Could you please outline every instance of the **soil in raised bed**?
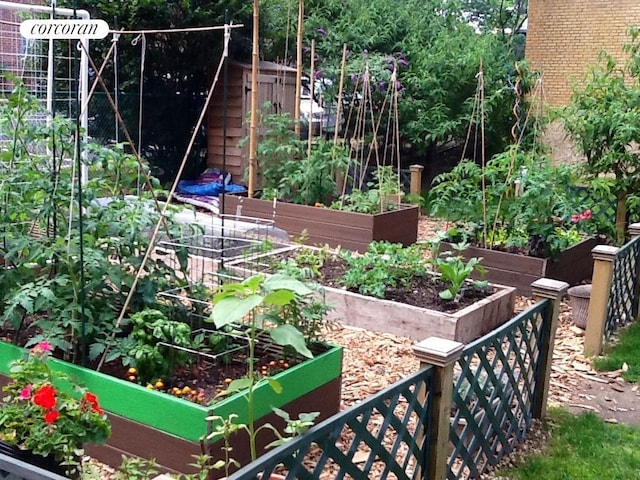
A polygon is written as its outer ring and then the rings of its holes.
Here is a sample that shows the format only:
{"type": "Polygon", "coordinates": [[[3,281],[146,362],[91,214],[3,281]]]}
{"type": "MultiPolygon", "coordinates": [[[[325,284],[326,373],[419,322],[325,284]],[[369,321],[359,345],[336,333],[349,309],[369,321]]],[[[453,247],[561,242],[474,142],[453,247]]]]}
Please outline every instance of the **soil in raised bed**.
{"type": "MultiPolygon", "coordinates": [[[[154,379],[151,383],[140,383],[129,371],[129,367],[124,366],[120,360],[116,360],[104,363],[100,369],[101,373],[145,386],[150,389],[160,391],[203,405],[209,405],[216,401],[226,398],[225,391],[232,381],[246,377],[248,373],[248,358],[245,352],[235,352],[234,354],[214,360],[203,355],[189,354],[189,359],[184,365],[178,366],[172,374],[165,378],[154,379]]],[[[258,337],[255,359],[255,369],[257,377],[273,376],[298,364],[304,359],[298,355],[290,354],[271,342],[267,333],[263,333],[258,337]]],[[[6,323],[0,331],[0,340],[13,344],[16,335],[15,330],[6,323]]],[[[37,330],[27,325],[22,331],[16,344],[24,347],[37,330]]],[[[326,350],[325,346],[321,344],[310,345],[311,351],[316,355],[326,350]]],[[[88,361],[86,367],[97,371],[98,359],[94,361],[88,361]]],[[[54,351],[54,356],[63,359],[60,351],[54,351]]]]}
{"type": "MultiPolygon", "coordinates": [[[[447,289],[447,284],[439,279],[428,276],[414,276],[408,284],[386,288],[384,299],[433,310],[452,313],[460,310],[475,303],[480,300],[489,296],[495,292],[494,287],[480,288],[469,285],[465,288],[464,294],[460,300],[456,302],[444,300],[439,296],[440,292],[447,289]]],[[[324,261],[319,270],[318,280],[322,285],[340,289],[345,287],[341,285],[340,280],[348,266],[345,260],[339,256],[329,255],[324,261]]],[[[280,252],[275,256],[273,265],[277,265],[287,257],[295,258],[295,251],[280,252]]],[[[348,289],[354,293],[358,293],[357,289],[348,289]]]]}

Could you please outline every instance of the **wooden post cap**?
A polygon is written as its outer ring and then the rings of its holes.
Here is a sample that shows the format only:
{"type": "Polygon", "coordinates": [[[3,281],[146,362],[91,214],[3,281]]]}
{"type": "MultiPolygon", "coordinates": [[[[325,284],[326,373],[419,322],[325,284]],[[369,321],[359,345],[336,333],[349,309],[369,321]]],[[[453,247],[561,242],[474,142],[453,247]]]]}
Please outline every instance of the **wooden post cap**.
{"type": "Polygon", "coordinates": [[[546,278],[541,278],[531,283],[532,292],[534,296],[538,296],[543,298],[556,299],[562,298],[563,297],[570,285],[566,282],[546,278]]]}
{"type": "Polygon", "coordinates": [[[414,353],[420,361],[426,363],[440,367],[445,367],[450,365],[458,359],[464,347],[463,343],[437,337],[429,337],[414,345],[413,348],[414,353]]]}
{"type": "Polygon", "coordinates": [[[598,245],[592,249],[592,255],[594,260],[611,261],[614,259],[620,248],[606,245],[598,245]]]}
{"type": "Polygon", "coordinates": [[[629,225],[628,229],[630,236],[634,237],[636,236],[640,236],[640,223],[633,223],[629,225]]]}
{"type": "Polygon", "coordinates": [[[409,170],[410,168],[410,172],[418,172],[423,170],[424,168],[424,166],[423,165],[415,164],[414,165],[410,165],[409,170]]]}

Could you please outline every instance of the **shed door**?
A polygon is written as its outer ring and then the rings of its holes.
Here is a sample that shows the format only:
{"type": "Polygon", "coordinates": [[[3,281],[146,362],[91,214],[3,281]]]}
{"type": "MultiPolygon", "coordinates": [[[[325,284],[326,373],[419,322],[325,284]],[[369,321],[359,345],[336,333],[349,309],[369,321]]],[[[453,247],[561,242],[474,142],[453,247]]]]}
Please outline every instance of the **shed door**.
{"type": "MultiPolygon", "coordinates": [[[[262,110],[264,114],[277,113],[288,113],[293,117],[295,109],[295,75],[290,75],[260,74],[258,77],[258,108],[262,110]],[[271,102],[271,108],[265,111],[262,107],[266,101],[271,102]]],[[[245,91],[245,107],[244,111],[250,112],[251,102],[251,73],[250,71],[245,74],[244,82],[246,86],[245,91]]]]}

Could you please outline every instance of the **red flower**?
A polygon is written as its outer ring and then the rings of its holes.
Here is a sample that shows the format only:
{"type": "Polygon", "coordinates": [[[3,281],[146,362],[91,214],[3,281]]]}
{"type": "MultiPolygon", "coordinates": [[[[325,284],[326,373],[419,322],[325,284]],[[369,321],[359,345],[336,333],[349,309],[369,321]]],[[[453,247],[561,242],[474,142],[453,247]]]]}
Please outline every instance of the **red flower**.
{"type": "Polygon", "coordinates": [[[581,219],[586,220],[590,219],[592,217],[592,213],[590,209],[587,209],[580,215],[581,219]]]}
{"type": "Polygon", "coordinates": [[[97,396],[94,394],[90,392],[86,392],[83,397],[83,401],[91,405],[92,409],[98,413],[102,415],[103,411],[99,405],[97,396]]]}
{"type": "Polygon", "coordinates": [[[56,391],[54,387],[50,385],[45,385],[37,389],[33,397],[33,403],[47,410],[51,409],[55,406],[56,402],[56,391]]]}
{"type": "Polygon", "coordinates": [[[60,416],[59,411],[55,410],[49,410],[51,411],[47,412],[44,418],[45,422],[48,424],[54,423],[59,417],[60,416]]]}

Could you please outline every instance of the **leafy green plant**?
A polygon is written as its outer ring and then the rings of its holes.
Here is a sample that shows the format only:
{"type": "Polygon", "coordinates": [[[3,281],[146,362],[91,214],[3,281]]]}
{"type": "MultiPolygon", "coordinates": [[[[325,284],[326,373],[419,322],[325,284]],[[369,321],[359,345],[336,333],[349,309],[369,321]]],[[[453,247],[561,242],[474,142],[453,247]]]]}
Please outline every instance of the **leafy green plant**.
{"type": "Polygon", "coordinates": [[[625,65],[619,65],[612,55],[602,51],[597,65],[593,66],[585,76],[580,86],[576,85],[571,98],[571,102],[562,113],[565,127],[586,159],[583,170],[589,178],[602,181],[602,177],[608,178],[611,189],[616,197],[616,215],[615,220],[616,242],[621,245],[625,239],[628,203],[640,186],[638,171],[640,167],[640,154],[635,147],[640,137],[640,115],[636,107],[640,101],[640,29],[636,27],[629,30],[629,40],[622,49],[629,55],[625,65]]]}
{"type": "Polygon", "coordinates": [[[502,245],[522,246],[526,237],[525,253],[533,256],[544,257],[558,255],[562,246],[556,239],[559,232],[555,227],[560,227],[565,230],[585,227],[586,223],[576,224],[571,220],[577,213],[590,210],[590,198],[572,195],[571,187],[577,185],[579,178],[575,167],[562,165],[552,165],[548,158],[520,150],[514,146],[509,150],[492,158],[484,168],[471,161],[462,161],[450,172],[436,176],[430,194],[431,215],[452,221],[468,231],[468,239],[483,247],[492,248],[502,245]]]}
{"type": "MultiPolygon", "coordinates": [[[[264,321],[266,313],[272,310],[278,311],[298,298],[310,295],[312,291],[299,281],[285,276],[276,274],[267,278],[263,275],[255,275],[241,282],[222,285],[214,298],[214,305],[210,320],[219,328],[236,323],[244,323],[247,327],[245,333],[249,346],[246,378],[232,380],[227,389],[227,394],[247,390],[248,412],[247,422],[240,427],[248,433],[252,460],[257,459],[256,436],[264,428],[275,430],[272,425],[266,424],[259,428],[255,428],[255,389],[261,382],[267,382],[275,392],[280,392],[282,387],[275,379],[268,376],[260,377],[256,369],[256,346],[258,335],[266,330],[274,344],[293,347],[296,352],[305,357],[311,358],[313,355],[307,346],[303,333],[291,324],[281,324],[274,326],[264,321]]],[[[207,439],[220,438],[221,433],[214,431],[207,439]]]]}
{"type": "Polygon", "coordinates": [[[305,151],[303,142],[297,139],[291,127],[293,122],[288,114],[269,114],[262,119],[266,131],[258,144],[256,154],[262,177],[263,199],[277,199],[304,205],[326,204],[336,196],[335,172],[345,170],[349,160],[348,151],[343,147],[333,145],[333,143],[321,138],[315,141],[309,155],[305,151]]]}
{"type": "Polygon", "coordinates": [[[329,253],[329,246],[326,245],[320,249],[301,248],[295,252],[294,256],[283,259],[278,263],[270,265],[270,268],[286,275],[296,278],[301,281],[308,280],[320,280],[320,270],[329,253]]]}
{"type": "Polygon", "coordinates": [[[83,444],[104,443],[111,433],[110,423],[94,394],[76,384],[66,375],[51,368],[47,362],[54,347],[47,342],[41,342],[32,348],[27,359],[15,361],[11,367],[11,382],[3,388],[5,395],[0,411],[0,439],[9,444],[45,457],[50,455],[67,467],[67,474],[76,474],[79,467],[79,458],[83,453],[83,444]]]}
{"type": "Polygon", "coordinates": [[[266,446],[268,448],[277,447],[304,433],[315,424],[315,419],[319,416],[320,412],[299,413],[297,420],[290,417],[289,413],[279,408],[273,407],[272,409],[276,415],[282,418],[285,422],[285,427],[283,430],[284,435],[283,435],[276,431],[278,438],[266,446]]]}
{"type": "MultiPolygon", "coordinates": [[[[443,252],[436,260],[435,264],[441,275],[441,279],[449,285],[447,289],[439,293],[440,297],[446,300],[457,302],[462,298],[464,285],[472,273],[476,271],[484,274],[486,271],[480,263],[482,259],[474,257],[465,262],[462,254],[454,255],[449,252],[443,252]]],[[[456,251],[461,252],[465,250],[468,246],[467,244],[454,244],[453,247],[456,251]]],[[[488,282],[484,281],[476,281],[472,284],[478,288],[487,288],[488,282]]]]}
{"type": "Polygon", "coordinates": [[[387,288],[402,284],[406,284],[412,277],[425,275],[427,270],[421,247],[417,245],[407,247],[397,244],[381,241],[383,242],[372,242],[367,251],[362,255],[347,251],[342,251],[341,255],[348,265],[339,283],[348,289],[352,289],[362,294],[383,298],[387,288]]]}
{"type": "Polygon", "coordinates": [[[394,171],[392,166],[380,166],[373,173],[374,181],[368,182],[367,189],[363,190],[355,188],[348,194],[343,195],[342,197],[331,205],[331,208],[347,211],[351,211],[372,214],[397,209],[399,204],[393,197],[402,194],[398,173],[394,171]]]}
{"type": "Polygon", "coordinates": [[[177,366],[185,363],[189,359],[184,351],[171,347],[171,345],[188,348],[192,343],[190,326],[182,322],[168,320],[164,313],[158,310],[148,308],[131,316],[131,324],[133,328],[131,335],[136,343],[129,353],[138,372],[138,380],[143,383],[152,383],[159,379],[165,378],[172,373],[177,366]]]}
{"type": "MultiPolygon", "coordinates": [[[[56,117],[47,125],[34,125],[27,119],[41,114],[35,100],[18,81],[13,92],[0,105],[0,120],[4,133],[12,141],[0,153],[3,175],[0,185],[0,221],[4,227],[0,251],[8,268],[0,270],[0,319],[15,330],[17,339],[24,330],[30,329],[33,343],[46,339],[65,353],[65,359],[80,362],[86,355],[93,360],[110,349],[109,361],[128,354],[126,341],[116,320],[131,289],[134,276],[142,262],[149,244],[149,233],[161,216],[152,205],[151,192],[144,192],[140,198],[125,198],[134,184],[134,161],[123,144],[112,148],[93,145],[85,146],[92,152],[85,161],[93,175],[83,190],[83,204],[78,206],[73,169],[64,167],[75,151],[75,126],[67,119],[56,117]],[[80,242],[80,209],[82,213],[82,246],[80,242]]],[[[149,259],[129,306],[133,313],[155,304],[157,292],[182,283],[178,272],[159,255],[149,259]]],[[[163,219],[169,232],[177,237],[181,234],[170,213],[163,219]]],[[[177,258],[186,266],[186,251],[176,251],[177,258]]]]}

